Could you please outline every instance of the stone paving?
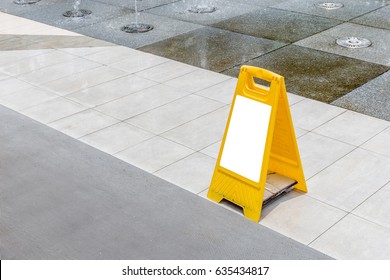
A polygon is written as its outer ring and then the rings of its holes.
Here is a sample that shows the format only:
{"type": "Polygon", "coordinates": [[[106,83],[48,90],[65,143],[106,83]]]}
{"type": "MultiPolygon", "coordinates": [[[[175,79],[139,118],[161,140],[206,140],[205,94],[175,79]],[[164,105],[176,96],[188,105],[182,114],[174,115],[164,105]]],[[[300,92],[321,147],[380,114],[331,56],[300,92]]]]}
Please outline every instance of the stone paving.
{"type": "MultiPolygon", "coordinates": [[[[221,12],[199,18],[191,14],[163,14],[168,6],[181,7],[184,1],[140,1],[141,9],[140,20],[155,25],[155,31],[144,34],[123,34],[118,28],[134,18],[133,5],[127,1],[83,1],[84,8],[103,7],[107,12],[97,11],[85,19],[68,21],[61,16],[72,1],[43,1],[23,7],[5,1],[0,6],[0,103],[75,138],[205,198],[215,164],[236,82],[237,70],[242,63],[259,66],[285,75],[290,105],[309,190],[307,194],[292,192],[264,209],[259,223],[338,259],[390,259],[390,221],[388,217],[390,193],[390,132],[388,43],[390,24],[387,14],[389,1],[344,1],[345,7],[332,13],[314,8],[315,1],[241,1],[218,1],[221,12]],[[371,48],[347,50],[334,46],[335,37],[347,35],[349,29],[357,37],[359,32],[374,42],[371,48]],[[316,24],[292,34],[275,25],[281,22],[281,17],[286,17],[292,26],[312,22],[316,24]],[[245,27],[245,23],[259,24],[257,15],[264,15],[260,23],[272,25],[277,34],[245,27]],[[236,2],[240,9],[232,9],[236,2]]],[[[228,205],[220,205],[237,212],[228,205]]]]}

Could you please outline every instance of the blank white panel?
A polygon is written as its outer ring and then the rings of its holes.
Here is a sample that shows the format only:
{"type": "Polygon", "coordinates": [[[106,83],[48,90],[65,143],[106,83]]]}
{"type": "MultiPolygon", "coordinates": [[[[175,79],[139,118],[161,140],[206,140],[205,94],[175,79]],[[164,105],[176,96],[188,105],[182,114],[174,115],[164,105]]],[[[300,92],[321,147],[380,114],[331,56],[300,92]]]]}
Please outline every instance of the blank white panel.
{"type": "Polygon", "coordinates": [[[271,106],[266,104],[261,103],[245,97],[237,95],[232,114],[221,158],[220,165],[221,166],[231,171],[255,182],[259,182],[268,129],[271,112],[271,106]]]}

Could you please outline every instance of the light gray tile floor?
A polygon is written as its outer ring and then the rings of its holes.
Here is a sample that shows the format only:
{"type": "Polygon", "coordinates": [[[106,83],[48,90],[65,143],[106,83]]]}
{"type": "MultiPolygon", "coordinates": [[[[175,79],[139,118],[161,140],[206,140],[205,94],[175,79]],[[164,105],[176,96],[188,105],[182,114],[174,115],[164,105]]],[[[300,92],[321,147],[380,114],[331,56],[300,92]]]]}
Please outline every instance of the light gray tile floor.
{"type": "Polygon", "coordinates": [[[308,180],[308,187],[311,191],[308,195],[333,206],[350,212],[390,181],[390,158],[386,157],[358,148],[357,148],[321,172],[317,174],[312,178],[308,180]]]}
{"type": "Polygon", "coordinates": [[[351,260],[356,259],[359,255],[359,259],[374,260],[388,260],[390,252],[390,229],[384,227],[351,214],[350,214],[331,228],[311,244],[312,247],[325,253],[336,257],[334,258],[351,260]]]}

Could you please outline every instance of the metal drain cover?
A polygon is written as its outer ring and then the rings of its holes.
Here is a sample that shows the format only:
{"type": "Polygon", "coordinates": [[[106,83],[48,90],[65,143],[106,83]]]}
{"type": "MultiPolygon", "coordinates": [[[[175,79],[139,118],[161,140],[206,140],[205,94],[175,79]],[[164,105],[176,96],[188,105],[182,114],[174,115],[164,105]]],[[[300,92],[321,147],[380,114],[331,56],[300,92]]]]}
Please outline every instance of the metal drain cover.
{"type": "Polygon", "coordinates": [[[328,10],[333,10],[341,8],[344,6],[342,3],[326,2],[322,3],[317,4],[317,7],[322,8],[328,10]]]}
{"type": "Polygon", "coordinates": [[[78,10],[73,10],[67,11],[63,13],[63,16],[68,17],[83,17],[92,13],[92,11],[84,9],[76,9],[78,10]]]}
{"type": "Polygon", "coordinates": [[[33,4],[38,2],[41,0],[14,0],[13,2],[16,4],[22,5],[29,4],[33,4]]]}
{"type": "Polygon", "coordinates": [[[213,6],[199,5],[198,5],[190,7],[187,11],[188,11],[192,13],[201,13],[199,14],[208,13],[212,13],[216,11],[217,9],[217,8],[213,6]]]}
{"type": "Polygon", "coordinates": [[[359,48],[364,48],[368,47],[372,44],[370,40],[364,38],[352,37],[346,37],[344,38],[340,38],[336,40],[336,43],[341,46],[346,48],[350,48],[354,49],[359,48]]]}
{"type": "Polygon", "coordinates": [[[153,26],[149,24],[139,23],[131,23],[133,24],[126,25],[122,27],[121,28],[122,31],[129,33],[142,33],[150,31],[154,28],[153,26]]]}

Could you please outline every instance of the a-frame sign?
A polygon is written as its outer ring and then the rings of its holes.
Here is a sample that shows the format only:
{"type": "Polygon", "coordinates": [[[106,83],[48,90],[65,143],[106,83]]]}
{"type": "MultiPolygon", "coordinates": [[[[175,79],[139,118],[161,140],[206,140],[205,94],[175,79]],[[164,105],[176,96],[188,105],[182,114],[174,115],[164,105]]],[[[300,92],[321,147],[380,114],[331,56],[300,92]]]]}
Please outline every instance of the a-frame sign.
{"type": "Polygon", "coordinates": [[[243,208],[245,217],[256,222],[260,221],[267,176],[270,172],[279,174],[294,180],[294,188],[307,193],[307,189],[291,116],[283,77],[270,71],[252,66],[242,66],[240,72],[235,93],[217,161],[207,197],[216,202],[225,199],[243,208]],[[271,83],[269,89],[256,83],[254,77],[271,83]]]}

